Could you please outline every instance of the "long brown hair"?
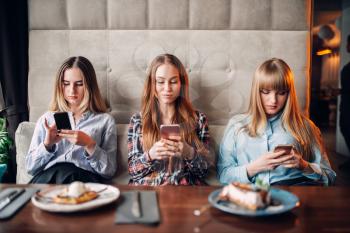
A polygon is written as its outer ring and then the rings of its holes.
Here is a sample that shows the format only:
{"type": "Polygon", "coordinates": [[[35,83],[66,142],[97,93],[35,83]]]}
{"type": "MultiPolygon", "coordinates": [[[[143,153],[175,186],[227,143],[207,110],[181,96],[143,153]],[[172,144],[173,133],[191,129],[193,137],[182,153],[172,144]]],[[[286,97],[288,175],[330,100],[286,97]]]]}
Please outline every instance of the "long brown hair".
{"type": "Polygon", "coordinates": [[[294,84],[294,76],[289,66],[282,60],[277,58],[273,58],[266,61],[257,68],[254,75],[251,92],[248,113],[251,118],[250,122],[245,126],[250,136],[255,137],[257,136],[265,130],[267,122],[267,117],[263,107],[260,95],[261,89],[272,89],[280,91],[288,91],[288,96],[285,105],[281,111],[282,126],[290,133],[298,143],[297,148],[302,155],[306,160],[311,161],[313,158],[312,147],[316,144],[323,154],[324,149],[320,131],[307,116],[303,114],[299,107],[294,84]]]}
{"type": "Polygon", "coordinates": [[[52,111],[70,111],[68,104],[64,97],[63,86],[64,74],[67,69],[75,68],[79,68],[80,72],[82,73],[84,86],[84,96],[79,108],[80,112],[84,112],[88,110],[96,113],[103,112],[107,112],[107,108],[105,103],[101,95],[98,85],[95,71],[92,64],[87,58],[80,56],[76,57],[71,57],[64,61],[57,73],[55,83],[54,92],[49,109],[52,111]]]}
{"type": "Polygon", "coordinates": [[[181,132],[182,136],[189,145],[195,144],[198,151],[203,151],[205,148],[196,135],[196,123],[198,118],[189,98],[189,91],[188,89],[189,85],[188,76],[182,63],[176,56],[169,54],[163,54],[156,57],[151,63],[145,84],[142,97],[141,108],[142,125],[143,145],[144,150],[147,151],[151,148],[156,141],[160,140],[160,117],[159,103],[156,94],[156,72],[159,66],[166,64],[172,65],[178,70],[181,87],[179,96],[175,101],[175,106],[176,110],[172,120],[173,123],[181,124],[181,132]]]}

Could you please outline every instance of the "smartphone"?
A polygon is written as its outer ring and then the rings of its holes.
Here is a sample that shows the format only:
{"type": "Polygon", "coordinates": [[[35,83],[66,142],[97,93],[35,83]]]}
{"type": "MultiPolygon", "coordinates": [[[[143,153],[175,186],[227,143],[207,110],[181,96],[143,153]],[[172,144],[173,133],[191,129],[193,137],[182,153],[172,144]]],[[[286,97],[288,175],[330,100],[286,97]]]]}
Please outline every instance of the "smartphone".
{"type": "Polygon", "coordinates": [[[274,150],[274,152],[277,152],[282,150],[286,152],[283,154],[290,154],[292,149],[293,149],[293,145],[277,145],[274,150]]]}
{"type": "Polygon", "coordinates": [[[58,130],[67,129],[71,130],[72,128],[71,126],[69,117],[68,112],[56,112],[55,114],[54,112],[54,117],[56,125],[56,126],[58,130]]]}
{"type": "Polygon", "coordinates": [[[160,126],[160,130],[161,138],[168,139],[169,139],[170,136],[180,136],[180,125],[176,124],[172,124],[170,125],[162,125],[160,126]]]}

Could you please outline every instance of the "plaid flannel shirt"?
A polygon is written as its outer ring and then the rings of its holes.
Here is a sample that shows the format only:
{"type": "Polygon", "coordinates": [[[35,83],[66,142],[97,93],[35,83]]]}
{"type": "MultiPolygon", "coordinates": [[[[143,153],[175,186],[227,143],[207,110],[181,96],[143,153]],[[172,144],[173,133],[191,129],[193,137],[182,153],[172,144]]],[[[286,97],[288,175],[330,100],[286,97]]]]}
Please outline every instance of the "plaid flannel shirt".
{"type": "MultiPolygon", "coordinates": [[[[169,184],[174,185],[201,185],[205,184],[204,179],[207,174],[210,163],[208,158],[206,155],[202,155],[198,153],[194,145],[192,146],[195,150],[195,154],[192,160],[187,160],[181,157],[172,157],[172,163],[173,169],[169,169],[169,160],[156,160],[148,161],[147,152],[143,151],[142,140],[142,125],[140,113],[136,113],[131,117],[128,132],[128,168],[131,178],[129,183],[136,185],[165,185],[169,184]]],[[[195,128],[198,138],[209,151],[209,143],[210,139],[209,130],[207,119],[203,113],[196,111],[198,122],[195,128]]]]}

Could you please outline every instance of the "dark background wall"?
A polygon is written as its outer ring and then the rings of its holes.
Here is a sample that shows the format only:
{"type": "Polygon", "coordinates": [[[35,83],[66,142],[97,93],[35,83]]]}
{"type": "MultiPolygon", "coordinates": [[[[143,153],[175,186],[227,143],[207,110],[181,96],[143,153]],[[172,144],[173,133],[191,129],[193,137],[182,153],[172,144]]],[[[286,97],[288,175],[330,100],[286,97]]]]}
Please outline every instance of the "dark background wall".
{"type": "MultiPolygon", "coordinates": [[[[26,0],[13,0],[9,1],[1,1],[0,6],[0,78],[3,96],[3,101],[4,108],[1,114],[7,117],[9,134],[14,139],[15,130],[16,130],[19,123],[25,120],[28,120],[27,93],[28,61],[28,9],[26,0]]],[[[15,148],[11,152],[8,172],[5,176],[3,182],[15,182],[15,168],[16,164],[15,157],[15,148]]]]}

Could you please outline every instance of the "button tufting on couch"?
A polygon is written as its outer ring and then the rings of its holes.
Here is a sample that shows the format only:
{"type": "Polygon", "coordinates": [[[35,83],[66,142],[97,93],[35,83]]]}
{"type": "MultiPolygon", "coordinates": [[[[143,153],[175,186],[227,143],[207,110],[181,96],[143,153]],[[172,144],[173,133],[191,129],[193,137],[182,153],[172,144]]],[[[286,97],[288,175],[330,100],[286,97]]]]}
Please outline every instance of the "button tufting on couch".
{"type": "MultiPolygon", "coordinates": [[[[118,133],[118,172],[113,182],[126,183],[129,179],[127,171],[127,145],[126,141],[127,125],[132,114],[139,111],[141,94],[147,68],[151,60],[160,53],[172,53],[181,59],[189,73],[190,85],[190,95],[194,105],[208,116],[211,135],[213,139],[212,150],[213,157],[217,156],[218,144],[221,139],[225,125],[232,116],[247,109],[252,76],[256,67],[268,58],[277,57],[284,59],[291,67],[296,77],[297,95],[302,108],[308,109],[309,56],[310,44],[311,0],[123,0],[28,0],[30,21],[29,36],[29,70],[28,85],[30,116],[30,123],[25,122],[20,125],[16,133],[17,161],[17,183],[26,183],[29,178],[25,170],[24,161],[34,128],[34,123],[47,109],[52,93],[55,73],[63,61],[70,56],[82,55],[91,60],[96,70],[99,85],[103,96],[106,100],[117,123],[118,133]]],[[[216,183],[214,168],[210,177],[211,184],[216,183]]]]}

